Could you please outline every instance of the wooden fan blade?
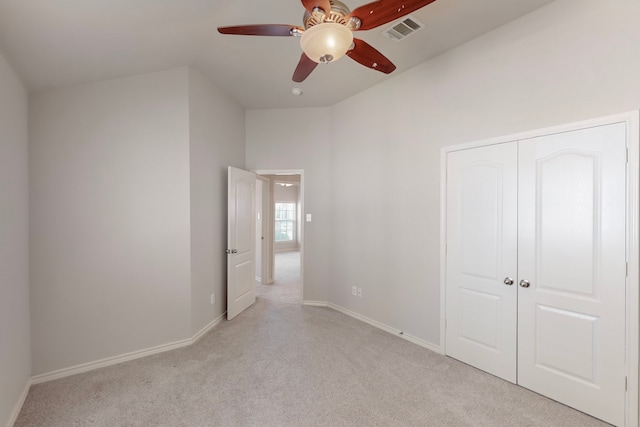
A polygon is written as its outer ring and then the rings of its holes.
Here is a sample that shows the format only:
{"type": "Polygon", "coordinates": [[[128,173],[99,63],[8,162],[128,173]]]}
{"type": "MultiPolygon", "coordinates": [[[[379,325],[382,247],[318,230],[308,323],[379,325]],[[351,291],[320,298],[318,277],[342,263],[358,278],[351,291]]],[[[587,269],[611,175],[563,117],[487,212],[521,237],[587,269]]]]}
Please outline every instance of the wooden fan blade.
{"type": "Polygon", "coordinates": [[[361,25],[358,30],[368,30],[390,22],[425,6],[436,0],[378,0],[364,5],[353,10],[347,18],[356,17],[361,21],[361,25]]]}
{"type": "Polygon", "coordinates": [[[246,25],[223,27],[218,27],[218,31],[223,34],[240,35],[267,36],[292,36],[292,30],[297,30],[304,31],[301,27],[283,24],[264,24],[260,25],[246,25]]]}
{"type": "Polygon", "coordinates": [[[302,0],[302,4],[309,13],[313,13],[313,9],[317,7],[321,9],[328,15],[331,10],[331,5],[329,0],[302,0]]]}
{"type": "Polygon", "coordinates": [[[303,52],[302,55],[293,75],[292,80],[296,82],[301,82],[305,80],[311,73],[315,69],[318,64],[312,60],[303,52]]]}
{"type": "Polygon", "coordinates": [[[355,48],[345,53],[352,59],[369,68],[388,74],[394,71],[396,67],[392,62],[376,49],[364,41],[359,39],[354,38],[355,48]]]}

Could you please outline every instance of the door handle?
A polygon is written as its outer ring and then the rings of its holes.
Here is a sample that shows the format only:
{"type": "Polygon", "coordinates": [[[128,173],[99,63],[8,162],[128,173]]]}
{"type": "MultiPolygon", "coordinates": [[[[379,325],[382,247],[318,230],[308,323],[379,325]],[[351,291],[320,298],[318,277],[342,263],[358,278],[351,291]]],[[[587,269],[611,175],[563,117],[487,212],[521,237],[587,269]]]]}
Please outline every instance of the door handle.
{"type": "Polygon", "coordinates": [[[235,249],[227,249],[225,250],[226,254],[235,254],[239,252],[235,249]]]}
{"type": "Polygon", "coordinates": [[[519,286],[526,288],[530,287],[530,282],[528,280],[524,280],[524,279],[519,282],[519,286]]]}
{"type": "Polygon", "coordinates": [[[513,285],[514,282],[512,278],[510,277],[506,277],[504,280],[504,284],[509,286],[513,285]]]}

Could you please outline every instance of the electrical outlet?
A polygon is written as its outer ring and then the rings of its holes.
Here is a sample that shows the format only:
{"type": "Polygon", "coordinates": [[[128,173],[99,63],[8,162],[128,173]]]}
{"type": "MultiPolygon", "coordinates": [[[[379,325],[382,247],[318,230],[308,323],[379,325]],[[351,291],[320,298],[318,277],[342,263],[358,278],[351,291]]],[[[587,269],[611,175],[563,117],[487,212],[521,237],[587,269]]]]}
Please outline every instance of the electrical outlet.
{"type": "Polygon", "coordinates": [[[352,288],[352,294],[353,296],[357,296],[357,288],[358,287],[354,286],[352,288]]]}
{"type": "Polygon", "coordinates": [[[215,303],[215,293],[212,293],[210,297],[210,303],[213,304],[215,303]]]}
{"type": "Polygon", "coordinates": [[[358,297],[362,297],[362,288],[357,288],[357,295],[358,297]]]}

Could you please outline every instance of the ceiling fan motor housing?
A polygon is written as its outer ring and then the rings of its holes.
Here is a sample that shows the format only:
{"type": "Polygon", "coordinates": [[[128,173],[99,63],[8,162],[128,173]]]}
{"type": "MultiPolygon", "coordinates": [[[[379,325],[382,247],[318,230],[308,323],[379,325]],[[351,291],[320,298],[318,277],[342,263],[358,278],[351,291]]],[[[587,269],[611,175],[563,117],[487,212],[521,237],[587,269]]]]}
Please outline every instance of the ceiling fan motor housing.
{"type": "Polygon", "coordinates": [[[321,9],[317,9],[312,13],[305,10],[303,18],[304,28],[307,29],[316,25],[327,22],[337,23],[345,26],[354,31],[358,29],[360,25],[360,19],[353,17],[348,20],[346,18],[351,12],[348,6],[337,0],[330,0],[331,7],[331,11],[322,11],[321,9]]]}

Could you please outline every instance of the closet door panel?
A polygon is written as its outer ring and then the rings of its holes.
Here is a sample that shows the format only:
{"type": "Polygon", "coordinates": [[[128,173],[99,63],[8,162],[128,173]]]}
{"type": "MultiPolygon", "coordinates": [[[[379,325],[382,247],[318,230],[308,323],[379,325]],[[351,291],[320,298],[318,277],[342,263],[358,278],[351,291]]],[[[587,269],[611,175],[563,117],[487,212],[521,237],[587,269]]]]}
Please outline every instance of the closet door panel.
{"type": "Polygon", "coordinates": [[[504,281],[506,277],[516,278],[517,186],[517,143],[511,143],[449,153],[447,163],[447,224],[446,311],[447,315],[446,338],[446,354],[512,382],[516,381],[516,302],[517,290],[515,285],[506,285],[504,281]]]}
{"type": "Polygon", "coordinates": [[[626,137],[624,124],[613,124],[526,140],[519,143],[518,260],[519,280],[525,280],[519,288],[518,305],[518,384],[614,424],[624,424],[625,366],[625,289],[626,267],[625,213],[626,137]]]}

